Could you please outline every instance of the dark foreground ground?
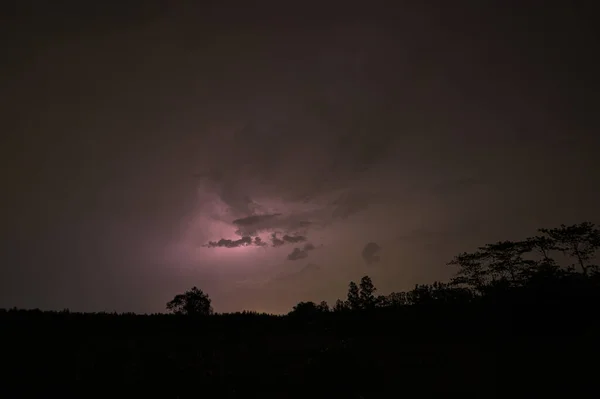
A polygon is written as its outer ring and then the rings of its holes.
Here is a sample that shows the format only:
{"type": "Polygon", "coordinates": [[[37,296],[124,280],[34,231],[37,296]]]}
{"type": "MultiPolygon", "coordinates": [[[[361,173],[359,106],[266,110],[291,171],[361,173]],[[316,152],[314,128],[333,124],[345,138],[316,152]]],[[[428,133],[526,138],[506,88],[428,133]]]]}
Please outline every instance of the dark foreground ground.
{"type": "Polygon", "coordinates": [[[31,311],[0,311],[2,375],[0,397],[97,397],[104,396],[225,398],[229,397],[292,398],[322,397],[337,398],[382,398],[410,396],[433,397],[475,397],[536,396],[563,393],[570,396],[590,395],[596,390],[600,358],[600,332],[597,306],[590,303],[557,303],[549,305],[424,306],[356,314],[323,314],[315,318],[301,319],[246,314],[220,315],[199,319],[162,315],[145,316],[97,314],[50,313],[31,311]]]}

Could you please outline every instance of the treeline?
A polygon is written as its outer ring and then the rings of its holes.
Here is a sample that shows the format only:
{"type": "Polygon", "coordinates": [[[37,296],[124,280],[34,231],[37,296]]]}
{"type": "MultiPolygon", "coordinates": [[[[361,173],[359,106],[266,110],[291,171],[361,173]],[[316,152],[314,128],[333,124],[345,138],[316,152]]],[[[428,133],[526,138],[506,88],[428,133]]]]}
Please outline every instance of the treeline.
{"type": "Polygon", "coordinates": [[[327,303],[301,302],[292,309],[291,315],[308,315],[318,313],[360,311],[379,308],[395,308],[416,305],[436,305],[449,304],[456,305],[477,302],[495,302],[518,303],[522,305],[552,301],[565,301],[597,298],[600,292],[600,277],[599,268],[595,261],[597,252],[600,247],[600,230],[592,223],[584,222],[576,225],[564,225],[550,229],[543,228],[538,230],[538,235],[519,241],[502,241],[482,246],[472,252],[463,252],[453,258],[447,265],[457,269],[455,276],[448,282],[435,282],[431,284],[417,284],[414,289],[404,292],[393,292],[388,295],[376,295],[376,289],[369,276],[364,276],[358,284],[350,282],[346,299],[338,299],[332,308],[327,303]]]}
{"type": "MultiPolygon", "coordinates": [[[[417,284],[412,290],[377,296],[377,289],[369,276],[364,276],[358,283],[350,281],[346,298],[337,300],[333,306],[325,302],[299,302],[288,315],[295,317],[329,313],[355,313],[378,309],[389,310],[424,305],[447,305],[460,306],[471,303],[518,304],[524,305],[545,302],[592,301],[600,296],[600,269],[595,262],[597,252],[600,247],[600,231],[593,223],[584,222],[572,225],[562,225],[556,228],[538,230],[538,235],[519,241],[502,241],[482,246],[471,252],[463,252],[453,258],[447,265],[456,268],[455,276],[448,282],[437,281],[430,284],[417,284]]],[[[232,320],[265,319],[272,315],[246,311],[229,314],[214,314],[211,298],[196,286],[184,293],[177,295],[165,305],[169,313],[182,316],[212,316],[232,320]]],[[[75,314],[66,310],[55,312],[43,312],[39,310],[24,311],[16,309],[0,310],[0,317],[20,318],[24,320],[35,315],[42,317],[86,319],[93,315],[96,319],[114,318],[118,313],[101,313],[75,314]]],[[[156,319],[173,316],[165,314],[142,315],[156,319]]],[[[123,319],[137,316],[131,312],[118,314],[123,319]]]]}
{"type": "Polygon", "coordinates": [[[209,296],[196,287],[174,297],[167,305],[168,313],[147,315],[104,313],[47,312],[38,310],[0,310],[0,341],[7,370],[2,386],[15,385],[21,394],[24,387],[41,388],[47,397],[48,387],[58,384],[61,391],[76,384],[87,387],[129,386],[141,395],[141,388],[156,396],[159,387],[167,398],[197,395],[199,386],[208,397],[304,397],[311,396],[348,397],[389,397],[390,392],[417,392],[436,397],[451,393],[488,394],[507,386],[511,394],[526,386],[549,393],[559,391],[553,384],[565,387],[593,387],[596,368],[590,367],[600,354],[597,336],[600,332],[600,274],[594,262],[600,233],[591,223],[540,230],[540,235],[518,242],[505,241],[480,247],[473,252],[460,254],[448,263],[457,273],[450,281],[416,285],[413,290],[380,295],[368,275],[349,285],[347,295],[331,307],[326,303],[300,302],[285,317],[249,312],[215,314],[209,296]]]}

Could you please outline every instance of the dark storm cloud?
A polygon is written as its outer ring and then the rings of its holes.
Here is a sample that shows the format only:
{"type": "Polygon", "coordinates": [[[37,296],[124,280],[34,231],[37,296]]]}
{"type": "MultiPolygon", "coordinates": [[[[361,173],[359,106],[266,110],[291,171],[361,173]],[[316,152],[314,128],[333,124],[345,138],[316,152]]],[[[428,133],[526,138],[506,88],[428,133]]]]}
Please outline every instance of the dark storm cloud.
{"type": "Polygon", "coordinates": [[[298,235],[292,236],[285,234],[282,238],[283,241],[290,243],[296,243],[306,241],[306,237],[301,235],[298,235]]]}
{"type": "Polygon", "coordinates": [[[294,249],[289,255],[288,253],[287,259],[293,261],[301,259],[308,257],[308,252],[303,250],[299,248],[294,248],[294,249]]]}
{"type": "Polygon", "coordinates": [[[260,237],[255,237],[254,240],[254,245],[263,247],[268,245],[267,243],[263,241],[260,237]]]}
{"type": "Polygon", "coordinates": [[[378,262],[380,260],[380,256],[378,254],[381,248],[379,245],[373,242],[369,242],[364,248],[361,254],[362,258],[364,259],[367,264],[370,264],[378,262]]]}
{"type": "Polygon", "coordinates": [[[307,251],[314,250],[316,247],[315,248],[314,244],[310,243],[306,243],[304,246],[304,250],[307,251]]]}
{"type": "Polygon", "coordinates": [[[211,241],[204,246],[211,248],[219,247],[230,248],[234,248],[244,246],[249,246],[253,244],[253,239],[249,236],[245,236],[240,239],[236,240],[225,239],[221,239],[218,241],[211,241]]]}
{"type": "Polygon", "coordinates": [[[308,257],[308,252],[315,249],[314,245],[310,243],[306,243],[303,248],[296,247],[289,255],[288,253],[287,259],[293,261],[301,259],[308,257]]]}
{"type": "Polygon", "coordinates": [[[241,236],[250,235],[255,235],[259,232],[268,230],[274,228],[282,223],[277,221],[277,219],[282,214],[278,213],[269,214],[253,215],[242,218],[237,219],[232,222],[234,225],[239,226],[235,233],[241,236]]]}
{"type": "Polygon", "coordinates": [[[311,275],[319,272],[323,269],[322,268],[321,266],[315,263],[308,263],[306,266],[301,269],[296,273],[295,274],[296,276],[308,274],[311,275]]]}
{"type": "Polygon", "coordinates": [[[271,236],[272,245],[273,247],[277,247],[281,246],[285,244],[285,241],[282,240],[277,237],[276,233],[273,233],[271,236]]]}
{"type": "Polygon", "coordinates": [[[303,242],[307,240],[307,237],[302,235],[290,235],[286,234],[281,237],[283,238],[278,238],[276,233],[272,233],[271,236],[272,247],[278,247],[283,245],[287,243],[296,243],[303,242]]]}
{"type": "MultiPolygon", "coordinates": [[[[226,239],[221,239],[218,241],[211,241],[203,246],[210,248],[220,247],[229,248],[234,248],[242,246],[254,246],[265,247],[269,244],[258,237],[245,236],[240,239],[236,240],[226,239]]],[[[273,242],[273,246],[279,246],[285,244],[285,241],[278,239],[274,234],[271,238],[273,242]]]]}

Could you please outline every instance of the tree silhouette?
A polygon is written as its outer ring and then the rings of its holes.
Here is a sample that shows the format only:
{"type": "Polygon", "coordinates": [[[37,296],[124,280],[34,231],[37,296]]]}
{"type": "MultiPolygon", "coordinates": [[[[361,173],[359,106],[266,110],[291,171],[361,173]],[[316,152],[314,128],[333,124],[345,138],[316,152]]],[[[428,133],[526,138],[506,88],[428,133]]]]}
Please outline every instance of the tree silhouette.
{"type": "Polygon", "coordinates": [[[319,315],[329,312],[329,307],[327,302],[323,301],[318,304],[311,301],[301,302],[293,307],[289,314],[290,316],[302,319],[308,320],[313,319],[319,315]]]}
{"type": "Polygon", "coordinates": [[[187,291],[183,294],[179,294],[174,297],[174,299],[167,303],[166,306],[167,310],[175,314],[195,316],[200,315],[204,316],[213,314],[213,310],[209,296],[196,287],[191,288],[193,289],[187,291]]]}
{"type": "Polygon", "coordinates": [[[391,292],[386,298],[386,302],[391,306],[397,307],[402,306],[409,304],[407,297],[407,293],[405,292],[391,292]]]}
{"type": "Polygon", "coordinates": [[[554,240],[547,236],[536,236],[527,238],[527,241],[533,253],[537,253],[540,257],[536,264],[534,272],[536,273],[545,272],[543,273],[552,272],[556,272],[558,266],[555,260],[551,256],[552,251],[558,250],[556,243],[554,240]]]}
{"type": "Polygon", "coordinates": [[[306,301],[308,302],[300,302],[294,306],[291,312],[290,311],[291,314],[300,315],[308,315],[313,314],[320,311],[318,307],[315,303],[311,301],[306,301]]]}
{"type": "Polygon", "coordinates": [[[344,301],[340,299],[337,299],[335,304],[332,310],[335,312],[341,312],[349,310],[349,306],[348,306],[347,302],[344,301]]]}
{"type": "Polygon", "coordinates": [[[351,281],[349,284],[348,292],[347,297],[347,303],[350,309],[355,310],[361,309],[361,305],[360,292],[358,287],[355,283],[351,281]]]}
{"type": "Polygon", "coordinates": [[[376,304],[375,302],[375,306],[380,307],[387,307],[391,305],[390,301],[388,296],[383,295],[379,295],[375,298],[376,304]]]}
{"type": "Polygon", "coordinates": [[[329,312],[330,310],[328,303],[325,301],[321,301],[317,307],[321,312],[329,312]]]}
{"type": "Polygon", "coordinates": [[[434,296],[432,292],[432,287],[426,284],[416,284],[414,289],[408,293],[408,302],[411,304],[420,305],[430,303],[434,300],[434,296]]]}
{"type": "Polygon", "coordinates": [[[507,280],[509,285],[520,285],[526,277],[530,269],[536,265],[535,261],[523,258],[523,255],[531,251],[532,247],[530,241],[500,241],[493,244],[488,244],[479,248],[480,260],[487,262],[487,270],[491,277],[492,281],[507,280]]]}
{"type": "Polygon", "coordinates": [[[538,230],[547,235],[555,244],[555,248],[563,253],[576,259],[577,264],[584,275],[588,275],[589,269],[597,270],[597,265],[590,265],[590,260],[594,258],[596,252],[600,247],[600,230],[596,228],[594,224],[589,222],[583,222],[583,223],[567,226],[563,224],[558,228],[547,229],[543,228],[538,230]]]}
{"type": "Polygon", "coordinates": [[[482,293],[487,282],[488,275],[483,263],[484,254],[480,252],[468,253],[464,252],[454,257],[455,258],[447,264],[459,267],[455,277],[452,279],[452,283],[456,285],[465,285],[473,288],[480,293],[482,293]]]}
{"type": "Polygon", "coordinates": [[[374,295],[376,289],[370,277],[369,276],[365,276],[361,278],[360,285],[360,289],[359,296],[362,309],[363,308],[373,308],[376,303],[376,299],[374,295]]]}

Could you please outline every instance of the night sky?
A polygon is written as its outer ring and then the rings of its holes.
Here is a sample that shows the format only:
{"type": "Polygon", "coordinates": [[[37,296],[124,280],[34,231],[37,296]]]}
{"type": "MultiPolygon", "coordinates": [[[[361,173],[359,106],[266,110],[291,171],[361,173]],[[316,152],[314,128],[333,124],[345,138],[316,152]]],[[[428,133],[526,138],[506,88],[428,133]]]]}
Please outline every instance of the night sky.
{"type": "Polygon", "coordinates": [[[187,2],[165,1],[82,2],[74,1],[12,1],[2,2],[0,74],[0,153],[2,189],[0,208],[0,307],[85,311],[161,312],[172,296],[196,285],[211,296],[216,311],[253,310],[280,313],[302,300],[329,301],[345,296],[348,282],[369,274],[381,293],[410,289],[416,284],[448,279],[454,271],[444,264],[456,254],[496,240],[527,238],[539,227],[600,220],[598,90],[591,12],[583,7],[553,8],[544,1],[399,1],[380,6],[373,2],[260,2],[187,2]]]}

